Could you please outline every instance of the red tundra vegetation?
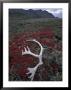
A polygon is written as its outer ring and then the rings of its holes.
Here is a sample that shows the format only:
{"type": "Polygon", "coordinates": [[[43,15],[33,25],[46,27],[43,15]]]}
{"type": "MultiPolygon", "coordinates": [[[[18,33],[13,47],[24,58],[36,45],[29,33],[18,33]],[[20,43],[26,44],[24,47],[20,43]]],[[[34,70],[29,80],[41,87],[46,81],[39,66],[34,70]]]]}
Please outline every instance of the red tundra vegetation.
{"type": "MultiPolygon", "coordinates": [[[[9,41],[9,69],[10,67],[9,71],[12,72],[9,74],[13,74],[16,73],[14,74],[20,76],[21,80],[29,80],[27,75],[25,74],[28,72],[27,68],[29,67],[33,67],[34,66],[38,63],[38,59],[32,56],[28,55],[22,56],[22,48],[24,51],[24,47],[28,46],[27,45],[32,48],[31,49],[35,54],[34,49],[35,51],[35,47],[38,48],[36,44],[35,43],[32,47],[28,42],[25,41],[32,38],[34,38],[40,42],[43,46],[44,48],[45,45],[50,48],[52,49],[56,48],[54,49],[57,49],[56,46],[59,47],[55,42],[54,37],[54,33],[52,29],[50,28],[42,28],[42,29],[35,32],[25,32],[20,34],[16,34],[12,39],[12,40],[9,41]],[[33,47],[33,51],[32,49],[33,47]]],[[[51,64],[53,65],[51,65],[54,71],[55,69],[57,72],[58,68],[57,70],[58,66],[56,65],[51,64]]],[[[45,70],[44,72],[46,72],[45,70]]]]}

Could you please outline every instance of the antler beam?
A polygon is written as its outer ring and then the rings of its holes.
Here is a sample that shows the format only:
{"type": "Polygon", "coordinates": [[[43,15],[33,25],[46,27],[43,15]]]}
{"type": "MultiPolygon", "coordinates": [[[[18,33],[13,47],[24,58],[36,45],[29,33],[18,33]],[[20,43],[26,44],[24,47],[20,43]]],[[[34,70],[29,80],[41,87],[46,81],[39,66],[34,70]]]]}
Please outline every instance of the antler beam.
{"type": "Polygon", "coordinates": [[[41,49],[39,55],[37,54],[32,53],[27,45],[27,49],[25,48],[24,47],[25,51],[22,50],[22,55],[24,55],[28,54],[38,58],[39,59],[39,63],[33,68],[28,68],[28,70],[29,72],[25,74],[29,74],[27,75],[32,74],[27,78],[30,78],[32,81],[34,78],[34,76],[36,71],[39,66],[43,64],[42,60],[42,56],[44,48],[42,46],[36,39],[30,39],[32,40],[28,40],[26,41],[31,41],[37,43],[40,47],[41,49]]]}

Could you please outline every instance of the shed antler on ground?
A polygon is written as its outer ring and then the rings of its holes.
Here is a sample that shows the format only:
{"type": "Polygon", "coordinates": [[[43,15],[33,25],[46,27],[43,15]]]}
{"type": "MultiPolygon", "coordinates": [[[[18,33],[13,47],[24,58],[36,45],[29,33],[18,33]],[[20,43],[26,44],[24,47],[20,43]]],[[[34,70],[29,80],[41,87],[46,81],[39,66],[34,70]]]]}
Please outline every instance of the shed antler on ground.
{"type": "Polygon", "coordinates": [[[38,67],[43,64],[42,59],[43,50],[44,50],[43,46],[35,39],[31,39],[26,41],[31,41],[37,43],[40,47],[41,49],[39,55],[37,54],[32,53],[27,45],[27,49],[25,48],[24,47],[25,51],[22,50],[22,55],[24,55],[28,54],[38,58],[39,62],[34,68],[28,68],[28,70],[29,72],[25,74],[29,74],[27,75],[31,74],[28,78],[32,79],[31,80],[31,82],[34,78],[35,72],[36,72],[38,67]]]}

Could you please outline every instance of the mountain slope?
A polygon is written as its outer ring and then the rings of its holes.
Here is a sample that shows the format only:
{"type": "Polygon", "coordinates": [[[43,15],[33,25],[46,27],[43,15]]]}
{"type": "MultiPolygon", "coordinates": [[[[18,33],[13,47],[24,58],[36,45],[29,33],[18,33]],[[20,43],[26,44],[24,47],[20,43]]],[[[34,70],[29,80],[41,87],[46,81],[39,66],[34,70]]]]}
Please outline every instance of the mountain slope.
{"type": "Polygon", "coordinates": [[[52,14],[44,10],[44,11],[40,9],[39,10],[27,9],[29,10],[19,9],[9,9],[9,15],[15,17],[16,15],[16,17],[20,16],[24,18],[24,19],[28,18],[26,19],[33,18],[55,18],[52,14]]]}

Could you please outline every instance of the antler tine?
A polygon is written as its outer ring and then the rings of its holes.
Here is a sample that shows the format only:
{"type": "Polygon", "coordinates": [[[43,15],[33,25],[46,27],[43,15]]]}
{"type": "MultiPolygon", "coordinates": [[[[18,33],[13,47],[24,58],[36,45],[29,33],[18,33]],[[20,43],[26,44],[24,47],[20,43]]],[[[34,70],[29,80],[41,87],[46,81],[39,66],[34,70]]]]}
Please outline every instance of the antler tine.
{"type": "Polygon", "coordinates": [[[33,41],[37,43],[40,47],[41,48],[40,53],[41,56],[43,52],[43,48],[41,44],[35,39],[30,39],[26,41],[33,41]]]}
{"type": "Polygon", "coordinates": [[[30,51],[29,47],[27,46],[27,49],[26,48],[24,48],[25,49],[25,51],[22,50],[22,55],[25,55],[28,54],[34,56],[34,57],[39,57],[39,55],[35,54],[30,51]],[[27,50],[28,49],[28,50],[27,50]]]}
{"type": "Polygon", "coordinates": [[[30,48],[27,46],[28,51],[30,51],[30,48]]]}
{"type": "Polygon", "coordinates": [[[24,52],[22,49],[22,55],[23,55],[27,54],[28,50],[24,47],[24,52]]]}
{"type": "Polygon", "coordinates": [[[25,52],[27,52],[27,50],[24,46],[25,52]]]}

